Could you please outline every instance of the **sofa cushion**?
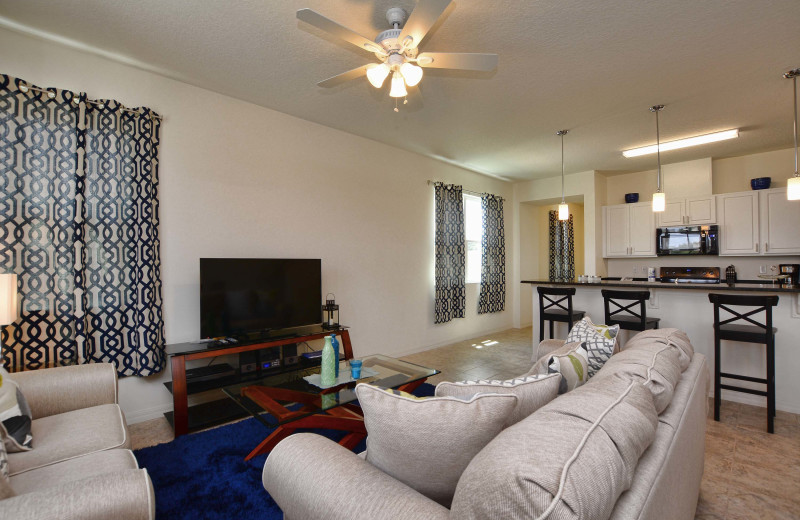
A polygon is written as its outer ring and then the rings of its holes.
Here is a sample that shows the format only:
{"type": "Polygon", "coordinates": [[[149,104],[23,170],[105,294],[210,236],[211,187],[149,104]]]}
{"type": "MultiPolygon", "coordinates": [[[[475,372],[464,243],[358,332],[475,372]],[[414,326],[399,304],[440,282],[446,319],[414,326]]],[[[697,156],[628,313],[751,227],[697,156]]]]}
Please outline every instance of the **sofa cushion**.
{"type": "Polygon", "coordinates": [[[559,390],[559,394],[568,392],[584,384],[588,378],[588,355],[582,343],[567,343],[547,356],[540,359],[526,375],[541,375],[551,373],[558,373],[562,375],[559,390]]]}
{"type": "Polygon", "coordinates": [[[29,451],[32,446],[31,424],[32,420],[31,411],[24,396],[18,386],[4,368],[0,367],[0,434],[8,452],[29,451]]]}
{"type": "Polygon", "coordinates": [[[567,336],[566,343],[577,342],[581,342],[587,351],[588,369],[587,379],[591,379],[612,355],[616,347],[618,334],[620,329],[619,325],[608,326],[606,325],[595,325],[589,317],[585,317],[572,327],[567,336]]]}
{"type": "Polygon", "coordinates": [[[526,419],[503,431],[472,460],[459,481],[451,508],[453,518],[469,520],[490,518],[517,519],[540,518],[543,514],[552,519],[595,519],[608,518],[618,497],[630,486],[638,459],[654,439],[658,420],[650,394],[640,383],[619,378],[611,378],[604,381],[590,383],[554,400],[526,419]]]}
{"type": "Polygon", "coordinates": [[[676,350],[670,346],[654,342],[643,342],[632,348],[628,348],[613,356],[596,375],[594,379],[600,379],[616,375],[632,380],[639,381],[652,393],[656,409],[659,414],[665,410],[673,397],[674,389],[681,375],[679,360],[676,350]]]}
{"type": "Polygon", "coordinates": [[[424,399],[410,399],[368,384],[358,384],[355,390],[364,414],[364,423],[368,433],[366,460],[379,469],[440,504],[449,507],[458,479],[473,457],[498,434],[518,403],[514,394],[479,394],[467,400],[450,397],[435,397],[424,399]]]}
{"type": "Polygon", "coordinates": [[[92,453],[27,471],[13,476],[10,481],[12,487],[17,494],[22,494],[42,490],[65,483],[121,470],[139,468],[135,457],[131,451],[126,449],[112,449],[92,453]]]}
{"type": "Polygon", "coordinates": [[[558,394],[561,378],[559,374],[525,376],[505,381],[488,381],[484,380],[456,382],[441,382],[436,386],[435,395],[439,397],[447,396],[462,398],[469,398],[480,393],[500,393],[505,394],[512,393],[518,397],[517,405],[507,420],[505,426],[507,427],[517,423],[554,399],[558,394]]]}
{"type": "Polygon", "coordinates": [[[32,422],[32,431],[36,441],[36,447],[32,451],[9,454],[9,464],[11,476],[27,471],[95,452],[116,448],[130,448],[130,442],[124,417],[118,404],[106,404],[36,419],[32,422]]]}
{"type": "Polygon", "coordinates": [[[7,454],[4,443],[0,438],[0,500],[14,496],[14,492],[9,483],[9,472],[7,454]]]}
{"type": "Polygon", "coordinates": [[[655,343],[669,346],[676,350],[679,360],[681,371],[685,371],[688,367],[694,355],[694,349],[686,333],[676,328],[666,328],[643,331],[637,334],[626,343],[621,349],[624,350],[635,348],[642,344],[655,343]]]}

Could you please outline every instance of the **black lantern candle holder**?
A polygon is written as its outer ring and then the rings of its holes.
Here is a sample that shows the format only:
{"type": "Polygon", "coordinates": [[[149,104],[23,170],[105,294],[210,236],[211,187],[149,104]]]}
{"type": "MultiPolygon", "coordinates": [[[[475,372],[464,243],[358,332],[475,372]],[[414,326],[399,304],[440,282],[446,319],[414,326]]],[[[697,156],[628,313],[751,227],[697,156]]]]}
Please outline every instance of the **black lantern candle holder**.
{"type": "Polygon", "coordinates": [[[329,292],[326,296],[326,303],[322,306],[323,314],[323,319],[322,328],[330,330],[340,328],[339,317],[339,306],[335,301],[335,294],[329,292]],[[328,296],[332,296],[329,300],[328,296]]]}

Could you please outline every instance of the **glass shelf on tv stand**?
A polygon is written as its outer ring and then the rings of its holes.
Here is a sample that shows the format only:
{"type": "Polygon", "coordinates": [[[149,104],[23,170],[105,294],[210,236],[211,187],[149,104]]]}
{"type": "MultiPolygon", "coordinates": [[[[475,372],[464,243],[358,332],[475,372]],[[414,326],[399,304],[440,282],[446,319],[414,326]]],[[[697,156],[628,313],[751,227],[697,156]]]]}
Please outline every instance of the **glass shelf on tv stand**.
{"type": "MultiPolygon", "coordinates": [[[[348,326],[341,325],[336,328],[326,328],[319,325],[302,327],[286,330],[260,333],[258,337],[242,338],[234,343],[223,344],[213,341],[198,341],[170,344],[166,345],[166,352],[167,356],[184,355],[199,352],[205,352],[213,350],[223,350],[237,347],[284,340],[299,339],[306,336],[329,333],[334,334],[340,331],[348,329],[348,326]]],[[[286,341],[286,344],[291,344],[293,341],[286,341]]]]}

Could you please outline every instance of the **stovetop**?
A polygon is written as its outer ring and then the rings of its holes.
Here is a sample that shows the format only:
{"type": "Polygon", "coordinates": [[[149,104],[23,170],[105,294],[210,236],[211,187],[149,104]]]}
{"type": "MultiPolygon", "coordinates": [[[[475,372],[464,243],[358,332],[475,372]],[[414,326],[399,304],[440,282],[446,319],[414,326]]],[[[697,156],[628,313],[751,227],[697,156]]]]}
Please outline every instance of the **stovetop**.
{"type": "Polygon", "coordinates": [[[660,278],[662,283],[692,283],[709,284],[720,283],[720,271],[718,267],[664,267],[660,269],[660,278]]]}

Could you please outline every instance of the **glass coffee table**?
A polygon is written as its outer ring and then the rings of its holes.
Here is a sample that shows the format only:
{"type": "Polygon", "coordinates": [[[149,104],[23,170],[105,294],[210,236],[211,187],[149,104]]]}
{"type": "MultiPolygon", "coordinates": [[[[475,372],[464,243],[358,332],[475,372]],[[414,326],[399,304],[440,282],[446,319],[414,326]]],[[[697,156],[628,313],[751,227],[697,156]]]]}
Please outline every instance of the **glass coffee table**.
{"type": "MultiPolygon", "coordinates": [[[[244,460],[249,460],[258,455],[269,452],[279,442],[299,429],[331,429],[349,432],[338,443],[351,450],[367,436],[360,407],[354,404],[357,399],[354,387],[359,383],[368,383],[388,388],[411,392],[440,371],[381,355],[364,357],[362,370],[365,377],[326,389],[319,388],[303,378],[320,372],[319,366],[273,375],[265,375],[256,380],[224,387],[223,392],[269,429],[275,429],[244,460]]],[[[349,373],[349,365],[343,361],[340,366],[340,373],[349,373]]]]}

